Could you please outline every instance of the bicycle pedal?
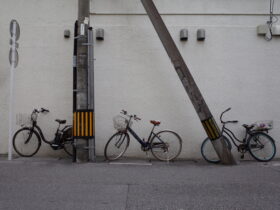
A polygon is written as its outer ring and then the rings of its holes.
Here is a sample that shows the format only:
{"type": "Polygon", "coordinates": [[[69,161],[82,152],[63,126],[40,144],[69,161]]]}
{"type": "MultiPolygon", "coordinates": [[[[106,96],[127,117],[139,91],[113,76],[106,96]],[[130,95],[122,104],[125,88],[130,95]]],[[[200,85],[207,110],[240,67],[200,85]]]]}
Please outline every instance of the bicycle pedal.
{"type": "Polygon", "coordinates": [[[50,146],[55,150],[62,149],[62,146],[57,144],[51,144],[50,146]]]}

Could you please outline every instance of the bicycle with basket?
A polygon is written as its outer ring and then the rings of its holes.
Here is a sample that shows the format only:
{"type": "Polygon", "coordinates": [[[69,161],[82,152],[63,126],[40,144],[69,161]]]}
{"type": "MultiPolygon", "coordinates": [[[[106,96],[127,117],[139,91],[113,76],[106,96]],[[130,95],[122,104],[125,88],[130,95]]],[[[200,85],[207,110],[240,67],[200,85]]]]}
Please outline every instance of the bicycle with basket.
{"type": "Polygon", "coordinates": [[[181,152],[182,148],[182,140],[180,136],[176,132],[169,130],[165,130],[155,133],[154,131],[156,126],[159,126],[161,122],[160,121],[152,120],[150,122],[153,126],[151,131],[147,140],[141,139],[132,128],[132,120],[137,121],[142,120],[135,115],[130,115],[124,110],[121,111],[122,116],[119,115],[113,118],[114,127],[117,131],[108,141],[105,147],[104,151],[104,155],[107,160],[116,160],[123,156],[129,146],[130,140],[130,134],[134,137],[141,146],[142,151],[147,152],[150,150],[154,157],[159,160],[164,161],[169,161],[173,160],[178,157],[181,152]]]}
{"type": "MultiPolygon", "coordinates": [[[[227,145],[229,149],[232,149],[231,141],[237,149],[241,154],[241,158],[244,159],[244,155],[248,150],[252,157],[258,161],[267,162],[273,159],[276,153],[276,148],[274,139],[267,133],[273,128],[273,121],[264,121],[256,122],[250,125],[242,124],[245,129],[245,135],[242,140],[238,139],[234,133],[230,129],[226,127],[229,124],[234,124],[239,122],[237,120],[229,121],[223,121],[223,115],[232,108],[229,108],[222,112],[220,116],[220,120],[222,124],[222,130],[221,132],[227,145]]],[[[201,146],[201,154],[205,160],[211,163],[219,163],[220,160],[209,138],[206,138],[203,142],[201,146]]]]}
{"type": "Polygon", "coordinates": [[[64,149],[64,150],[69,156],[73,156],[73,146],[72,129],[72,125],[67,125],[60,129],[61,125],[66,123],[66,120],[62,120],[58,119],[54,120],[58,123],[58,127],[55,134],[55,138],[53,140],[49,141],[46,139],[41,128],[39,126],[37,122],[38,115],[41,113],[47,113],[50,111],[44,108],[41,108],[40,111],[36,109],[33,110],[30,117],[31,124],[30,126],[22,125],[22,128],[17,131],[16,132],[13,137],[13,147],[17,154],[23,157],[31,157],[35,155],[39,150],[41,146],[42,141],[48,144],[54,150],[64,149]]]}

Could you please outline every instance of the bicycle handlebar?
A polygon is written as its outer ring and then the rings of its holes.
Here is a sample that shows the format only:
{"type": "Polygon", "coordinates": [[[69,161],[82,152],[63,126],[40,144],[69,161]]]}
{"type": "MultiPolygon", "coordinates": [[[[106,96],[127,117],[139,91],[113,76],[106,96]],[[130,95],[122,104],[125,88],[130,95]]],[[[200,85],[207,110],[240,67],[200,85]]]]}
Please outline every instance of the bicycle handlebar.
{"type": "Polygon", "coordinates": [[[41,113],[48,112],[46,113],[51,112],[47,109],[43,108],[41,108],[39,112],[38,109],[34,109],[33,112],[34,113],[41,113]]]}
{"type": "Polygon", "coordinates": [[[228,121],[223,121],[222,118],[224,114],[225,113],[231,110],[231,107],[222,112],[220,116],[220,120],[222,124],[231,123],[238,123],[238,120],[228,121]]]}
{"type": "Polygon", "coordinates": [[[120,112],[120,113],[129,117],[132,118],[137,121],[141,120],[142,119],[136,116],[138,115],[133,114],[135,115],[129,115],[127,111],[123,110],[120,112]]]}
{"type": "Polygon", "coordinates": [[[35,123],[36,123],[38,115],[40,114],[38,113],[42,113],[47,112],[48,114],[49,110],[48,109],[42,108],[41,108],[39,112],[38,109],[33,109],[33,110],[30,117],[32,122],[35,123]]]}

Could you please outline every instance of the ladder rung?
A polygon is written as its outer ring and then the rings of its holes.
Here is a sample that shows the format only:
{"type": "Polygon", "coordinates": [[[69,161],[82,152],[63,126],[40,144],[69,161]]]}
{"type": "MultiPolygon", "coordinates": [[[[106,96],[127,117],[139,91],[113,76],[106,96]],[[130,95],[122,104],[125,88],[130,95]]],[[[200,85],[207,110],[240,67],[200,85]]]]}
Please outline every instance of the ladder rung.
{"type": "Polygon", "coordinates": [[[73,89],[73,92],[87,92],[87,89],[73,89]]]}
{"type": "Polygon", "coordinates": [[[82,45],[89,46],[93,46],[93,43],[82,43],[82,45]]]}

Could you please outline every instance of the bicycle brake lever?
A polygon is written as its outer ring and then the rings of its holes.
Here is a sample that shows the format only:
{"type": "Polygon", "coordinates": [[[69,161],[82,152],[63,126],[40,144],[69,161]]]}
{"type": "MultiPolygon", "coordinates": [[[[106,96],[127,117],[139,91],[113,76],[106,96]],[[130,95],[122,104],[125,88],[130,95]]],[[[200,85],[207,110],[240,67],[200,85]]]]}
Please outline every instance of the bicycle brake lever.
{"type": "Polygon", "coordinates": [[[140,118],[138,118],[135,114],[134,116],[134,120],[139,121],[142,119],[140,118]]]}
{"type": "Polygon", "coordinates": [[[122,109],[120,113],[126,115],[127,113],[127,111],[123,110],[122,109]]]}

